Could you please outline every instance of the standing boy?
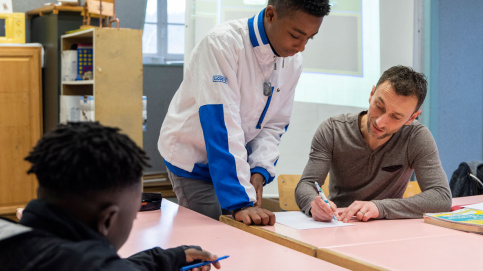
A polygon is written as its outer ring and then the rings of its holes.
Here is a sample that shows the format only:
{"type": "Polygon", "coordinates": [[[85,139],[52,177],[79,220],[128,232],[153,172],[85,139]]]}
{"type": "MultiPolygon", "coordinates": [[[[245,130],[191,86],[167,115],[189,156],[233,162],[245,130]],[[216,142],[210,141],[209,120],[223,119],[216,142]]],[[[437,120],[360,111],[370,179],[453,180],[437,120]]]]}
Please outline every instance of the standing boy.
{"type": "Polygon", "coordinates": [[[281,137],[288,127],[292,108],[295,88],[302,71],[302,53],[308,40],[314,37],[318,32],[324,16],[328,15],[330,8],[327,0],[268,0],[268,6],[252,18],[230,21],[213,28],[194,50],[182,83],[172,100],[160,132],[158,147],[163,158],[179,204],[216,219],[222,214],[222,209],[232,211],[234,218],[247,224],[273,225],[276,221],[273,213],[260,207],[264,185],[272,181],[275,176],[275,166],[279,155],[278,146],[281,137]]]}

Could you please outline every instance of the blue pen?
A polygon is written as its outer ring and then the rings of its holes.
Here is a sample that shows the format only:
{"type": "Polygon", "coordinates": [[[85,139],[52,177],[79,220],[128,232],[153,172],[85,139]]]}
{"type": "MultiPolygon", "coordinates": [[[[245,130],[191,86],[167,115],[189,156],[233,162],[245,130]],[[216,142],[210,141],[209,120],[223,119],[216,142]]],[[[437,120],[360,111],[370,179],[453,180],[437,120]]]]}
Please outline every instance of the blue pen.
{"type": "Polygon", "coordinates": [[[225,255],[225,256],[220,257],[213,261],[206,261],[199,263],[186,266],[183,267],[179,270],[181,271],[185,271],[190,270],[194,268],[203,266],[209,264],[214,263],[221,260],[225,259],[229,257],[229,255],[225,255]]]}
{"type": "MultiPolygon", "coordinates": [[[[331,207],[328,201],[328,200],[317,182],[314,182],[316,188],[319,193],[319,194],[324,201],[326,202],[330,209],[331,209],[331,207]]],[[[336,221],[337,221],[337,219],[335,215],[335,213],[333,216],[333,220],[336,221]]]]}

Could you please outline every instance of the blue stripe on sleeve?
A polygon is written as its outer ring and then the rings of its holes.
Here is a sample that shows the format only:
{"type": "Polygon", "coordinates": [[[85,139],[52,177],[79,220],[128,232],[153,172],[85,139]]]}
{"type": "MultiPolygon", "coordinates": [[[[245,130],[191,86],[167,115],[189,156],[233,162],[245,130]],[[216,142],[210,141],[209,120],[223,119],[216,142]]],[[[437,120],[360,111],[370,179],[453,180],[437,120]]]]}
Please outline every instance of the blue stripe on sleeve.
{"type": "Polygon", "coordinates": [[[223,209],[232,210],[250,205],[252,205],[244,188],[239,182],[236,168],[236,164],[234,156],[229,151],[228,134],[224,118],[224,110],[222,104],[206,105],[200,107],[199,112],[200,121],[203,132],[209,165],[209,169],[218,199],[223,209]]]}
{"type": "Polygon", "coordinates": [[[211,182],[211,178],[208,165],[205,165],[196,163],[193,168],[191,172],[181,169],[173,165],[167,161],[163,158],[164,163],[167,168],[174,174],[178,176],[188,178],[206,181],[211,182]]]}
{"type": "Polygon", "coordinates": [[[280,134],[279,137],[281,138],[283,134],[286,133],[288,128],[289,124],[287,124],[284,129],[284,133],[280,134]]]}
{"type": "Polygon", "coordinates": [[[275,176],[272,177],[272,176],[268,179],[267,184],[268,184],[272,182],[274,180],[275,176]]]}

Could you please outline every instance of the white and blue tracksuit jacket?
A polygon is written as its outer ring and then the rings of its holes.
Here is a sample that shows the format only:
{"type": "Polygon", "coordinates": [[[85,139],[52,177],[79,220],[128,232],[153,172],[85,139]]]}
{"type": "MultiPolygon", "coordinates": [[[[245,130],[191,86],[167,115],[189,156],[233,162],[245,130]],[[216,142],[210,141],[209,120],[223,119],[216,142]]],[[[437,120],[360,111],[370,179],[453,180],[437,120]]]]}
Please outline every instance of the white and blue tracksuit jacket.
{"type": "Polygon", "coordinates": [[[279,155],[278,146],[281,137],[288,127],[292,108],[295,88],[302,71],[302,57],[300,53],[288,58],[278,57],[271,48],[263,26],[264,9],[252,18],[230,21],[215,27],[193,50],[191,61],[184,75],[184,79],[172,100],[162,126],[158,143],[158,147],[166,165],[171,172],[179,176],[213,182],[216,193],[222,208],[232,210],[253,205],[256,200],[256,192],[250,181],[251,173],[262,173],[268,183],[274,179],[275,167],[279,155]],[[263,83],[268,79],[272,86],[272,96],[265,96],[263,92],[263,83]]]}

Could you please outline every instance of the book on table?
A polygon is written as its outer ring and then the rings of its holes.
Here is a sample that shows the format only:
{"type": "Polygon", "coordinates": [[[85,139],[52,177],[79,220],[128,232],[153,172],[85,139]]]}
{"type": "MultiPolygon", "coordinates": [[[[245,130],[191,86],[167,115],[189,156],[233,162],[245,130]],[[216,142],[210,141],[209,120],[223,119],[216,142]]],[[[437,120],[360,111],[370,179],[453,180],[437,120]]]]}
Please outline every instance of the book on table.
{"type": "Polygon", "coordinates": [[[483,210],[474,209],[468,208],[464,208],[453,212],[433,213],[426,213],[423,215],[425,224],[426,223],[453,229],[476,233],[483,234],[483,210]]]}

